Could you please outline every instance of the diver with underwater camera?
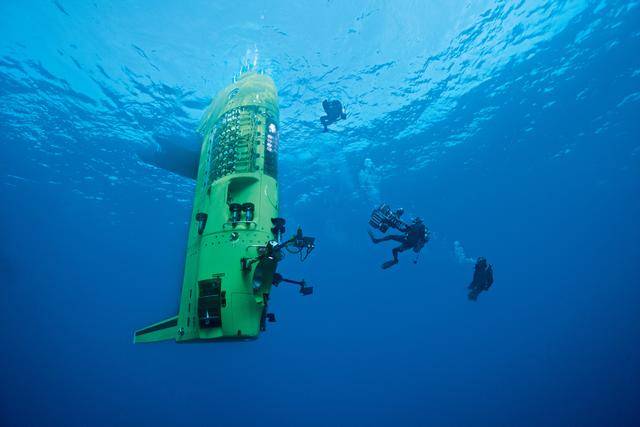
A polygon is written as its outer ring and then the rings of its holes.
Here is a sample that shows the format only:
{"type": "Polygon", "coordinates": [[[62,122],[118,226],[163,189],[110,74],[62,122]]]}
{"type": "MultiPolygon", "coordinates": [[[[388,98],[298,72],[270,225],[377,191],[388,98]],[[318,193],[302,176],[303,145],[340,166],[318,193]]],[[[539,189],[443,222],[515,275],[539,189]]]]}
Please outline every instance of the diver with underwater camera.
{"type": "MultiPolygon", "coordinates": [[[[421,218],[416,217],[408,225],[400,218],[404,212],[403,208],[392,211],[387,204],[383,204],[373,210],[369,222],[370,227],[380,230],[383,234],[387,232],[390,228],[394,228],[403,234],[390,234],[377,239],[369,229],[368,233],[373,243],[376,244],[386,241],[392,241],[399,242],[400,245],[392,249],[393,259],[383,263],[382,268],[387,269],[399,262],[398,254],[407,250],[412,249],[417,255],[430,239],[430,233],[421,218]]],[[[418,263],[416,258],[413,263],[418,263]]]]}

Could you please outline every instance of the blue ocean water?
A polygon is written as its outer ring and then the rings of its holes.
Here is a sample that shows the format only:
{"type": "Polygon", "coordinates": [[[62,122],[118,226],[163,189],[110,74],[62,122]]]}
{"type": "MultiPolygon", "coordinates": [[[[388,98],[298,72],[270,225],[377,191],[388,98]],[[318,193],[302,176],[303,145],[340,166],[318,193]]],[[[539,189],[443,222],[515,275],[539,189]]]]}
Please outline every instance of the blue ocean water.
{"type": "Polygon", "coordinates": [[[5,332],[0,357],[0,424],[4,426],[178,426],[445,426],[640,425],[640,248],[640,3],[636,1],[279,1],[266,2],[6,0],[0,3],[0,318],[5,332]],[[301,298],[295,288],[278,287],[270,300],[278,319],[257,341],[245,343],[132,345],[132,331],[176,313],[193,191],[192,181],[143,163],[138,155],[164,141],[197,146],[196,124],[213,95],[247,67],[271,74],[279,89],[281,115],[280,197],[282,215],[318,238],[318,248],[303,265],[287,259],[282,268],[290,277],[303,277],[316,287],[314,296],[301,298]],[[379,269],[391,247],[372,245],[366,233],[368,214],[382,200],[424,218],[434,235],[415,265],[407,252],[395,268],[379,269]],[[474,304],[465,293],[478,255],[494,265],[495,285],[474,304]],[[319,119],[323,98],[341,98],[350,116],[322,134],[319,119]]]}

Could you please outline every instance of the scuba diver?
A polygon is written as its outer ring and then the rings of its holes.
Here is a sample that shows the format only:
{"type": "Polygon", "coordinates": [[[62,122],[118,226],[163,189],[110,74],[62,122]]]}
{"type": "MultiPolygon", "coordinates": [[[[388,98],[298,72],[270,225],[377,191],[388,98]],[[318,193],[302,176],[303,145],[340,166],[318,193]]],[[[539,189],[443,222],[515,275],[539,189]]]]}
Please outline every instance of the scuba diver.
{"type": "Polygon", "coordinates": [[[493,283],[493,273],[492,266],[488,264],[486,259],[482,257],[479,257],[476,263],[472,283],[468,286],[469,292],[468,296],[469,300],[476,301],[478,296],[481,292],[489,290],[489,289],[493,283]]]}
{"type": "Polygon", "coordinates": [[[383,263],[382,268],[387,269],[399,262],[398,254],[412,248],[415,253],[419,253],[424,246],[429,240],[429,232],[422,219],[418,217],[414,218],[410,224],[403,222],[400,218],[404,211],[400,208],[394,212],[385,204],[373,210],[369,223],[372,227],[378,229],[384,233],[391,227],[396,229],[404,234],[391,234],[377,239],[370,230],[368,231],[373,243],[377,244],[385,241],[392,241],[399,242],[400,245],[392,249],[393,259],[383,263]]]}
{"type": "Polygon", "coordinates": [[[324,127],[323,133],[328,131],[328,125],[332,124],[336,122],[341,119],[344,120],[347,116],[346,111],[339,100],[335,100],[329,101],[325,99],[322,103],[323,108],[326,114],[319,119],[324,127]]]}

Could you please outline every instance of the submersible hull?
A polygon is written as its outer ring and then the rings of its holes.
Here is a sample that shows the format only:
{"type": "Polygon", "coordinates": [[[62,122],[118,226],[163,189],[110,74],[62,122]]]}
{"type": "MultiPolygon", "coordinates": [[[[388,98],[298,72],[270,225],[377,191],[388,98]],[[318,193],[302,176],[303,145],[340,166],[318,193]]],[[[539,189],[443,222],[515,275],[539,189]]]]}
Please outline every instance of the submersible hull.
{"type": "Polygon", "coordinates": [[[134,332],[134,342],[139,343],[174,339],[178,342],[256,338],[264,327],[268,300],[278,260],[274,257],[259,256],[266,243],[279,239],[278,218],[278,194],[277,169],[279,114],[276,87],[270,77],[250,72],[217,94],[202,120],[200,129],[204,136],[200,154],[193,210],[191,218],[179,311],[177,315],[134,332]]]}

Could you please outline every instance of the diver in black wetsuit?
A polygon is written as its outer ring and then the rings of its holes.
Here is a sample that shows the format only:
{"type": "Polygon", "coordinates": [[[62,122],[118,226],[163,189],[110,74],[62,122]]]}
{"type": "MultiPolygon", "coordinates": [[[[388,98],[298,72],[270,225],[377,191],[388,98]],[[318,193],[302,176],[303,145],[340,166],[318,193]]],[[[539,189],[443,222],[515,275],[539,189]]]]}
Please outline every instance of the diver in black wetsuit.
{"type": "Polygon", "coordinates": [[[377,244],[378,243],[391,240],[401,243],[400,245],[392,249],[393,259],[382,264],[382,268],[386,269],[398,263],[398,254],[407,250],[412,249],[417,253],[422,249],[429,239],[429,235],[425,225],[420,218],[415,218],[410,225],[403,224],[404,226],[398,230],[405,234],[399,235],[390,235],[379,238],[376,238],[371,231],[368,231],[373,243],[377,244]]]}
{"type": "Polygon", "coordinates": [[[336,100],[329,101],[325,99],[322,103],[323,108],[326,114],[326,115],[321,117],[320,120],[324,128],[324,132],[328,132],[328,125],[332,124],[336,122],[341,119],[346,119],[347,115],[340,101],[336,100]]]}
{"type": "Polygon", "coordinates": [[[481,292],[489,290],[489,289],[493,283],[493,273],[492,266],[488,264],[486,259],[482,257],[479,257],[475,265],[473,279],[468,288],[470,290],[468,296],[469,300],[476,301],[478,296],[481,292]]]}

